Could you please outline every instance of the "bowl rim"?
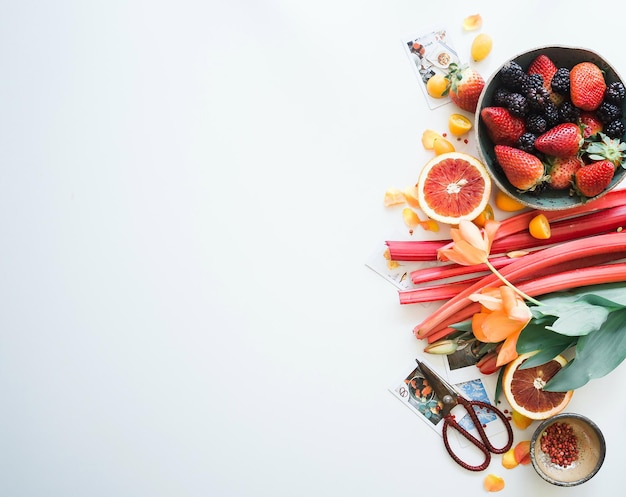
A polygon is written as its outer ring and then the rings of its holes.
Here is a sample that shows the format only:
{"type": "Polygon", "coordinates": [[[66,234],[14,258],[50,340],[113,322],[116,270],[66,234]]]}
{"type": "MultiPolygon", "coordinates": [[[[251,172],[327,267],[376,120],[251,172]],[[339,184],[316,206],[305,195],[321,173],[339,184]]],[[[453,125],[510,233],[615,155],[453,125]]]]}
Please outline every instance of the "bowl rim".
{"type": "MultiPolygon", "coordinates": [[[[610,69],[617,79],[626,85],[626,82],[613,64],[597,51],[586,47],[561,44],[544,44],[517,53],[498,65],[485,81],[484,87],[479,98],[474,118],[474,135],[478,158],[483,163],[496,187],[508,196],[529,208],[545,211],[556,211],[572,209],[602,197],[611,190],[616,188],[626,177],[626,171],[623,167],[621,173],[610,186],[597,196],[587,199],[576,197],[577,201],[573,201],[564,206],[547,203],[541,205],[521,195],[515,195],[508,190],[515,187],[506,184],[491,171],[491,161],[483,151],[483,147],[481,143],[481,136],[483,125],[481,117],[481,111],[484,107],[483,103],[487,96],[487,90],[497,77],[505,63],[525,56],[531,57],[533,53],[539,54],[546,50],[557,50],[582,51],[602,61],[604,65],[610,69]]],[[[626,106],[626,100],[623,105],[626,106]]]]}
{"type": "Polygon", "coordinates": [[[556,486],[569,487],[579,485],[589,480],[596,475],[602,466],[606,455],[606,441],[603,434],[598,425],[589,418],[581,414],[569,412],[560,413],[546,419],[539,424],[531,436],[530,447],[530,455],[532,465],[538,475],[546,481],[556,486]],[[597,435],[599,442],[599,458],[592,471],[583,477],[577,480],[568,482],[554,479],[545,473],[541,468],[539,463],[536,459],[535,450],[535,446],[540,435],[546,428],[554,423],[565,419],[575,419],[585,424],[597,435]]]}

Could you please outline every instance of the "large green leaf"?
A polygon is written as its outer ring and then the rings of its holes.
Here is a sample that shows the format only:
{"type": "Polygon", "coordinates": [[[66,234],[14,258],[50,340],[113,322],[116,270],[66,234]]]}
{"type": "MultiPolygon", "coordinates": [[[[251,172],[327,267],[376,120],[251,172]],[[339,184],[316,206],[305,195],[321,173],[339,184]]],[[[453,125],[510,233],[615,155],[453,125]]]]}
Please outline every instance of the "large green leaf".
{"type": "Polygon", "coordinates": [[[585,286],[562,292],[555,292],[544,296],[539,300],[545,305],[532,307],[533,314],[546,306],[560,305],[566,303],[585,301],[592,304],[604,306],[609,308],[626,307],[626,293],[624,292],[625,282],[611,283],[585,286]]]}
{"type": "Polygon", "coordinates": [[[626,292],[624,292],[625,286],[625,282],[618,282],[616,283],[611,283],[581,287],[577,288],[570,292],[574,296],[582,297],[586,300],[591,303],[608,307],[626,307],[626,292]]]}
{"type": "Polygon", "coordinates": [[[609,310],[602,306],[594,305],[581,301],[575,303],[564,305],[559,311],[557,320],[548,329],[560,334],[572,336],[579,336],[586,335],[600,329],[607,318],[609,310]]]}
{"type": "Polygon", "coordinates": [[[579,388],[587,383],[592,379],[602,377],[614,370],[626,357],[626,308],[610,313],[602,328],[587,335],[578,338],[575,358],[557,373],[543,388],[548,391],[566,391],[579,388]]]}
{"type": "Polygon", "coordinates": [[[516,349],[519,354],[536,351],[539,351],[523,363],[520,369],[524,369],[537,366],[546,363],[576,344],[578,337],[564,335],[552,331],[548,329],[543,325],[537,323],[533,320],[521,333],[517,343],[516,349]]]}
{"type": "Polygon", "coordinates": [[[601,305],[594,305],[583,300],[571,301],[568,297],[561,300],[557,299],[552,299],[549,303],[533,308],[533,315],[538,316],[553,316],[557,318],[552,325],[547,328],[561,334],[575,336],[585,335],[599,329],[604,322],[608,314],[609,310],[601,305]]]}

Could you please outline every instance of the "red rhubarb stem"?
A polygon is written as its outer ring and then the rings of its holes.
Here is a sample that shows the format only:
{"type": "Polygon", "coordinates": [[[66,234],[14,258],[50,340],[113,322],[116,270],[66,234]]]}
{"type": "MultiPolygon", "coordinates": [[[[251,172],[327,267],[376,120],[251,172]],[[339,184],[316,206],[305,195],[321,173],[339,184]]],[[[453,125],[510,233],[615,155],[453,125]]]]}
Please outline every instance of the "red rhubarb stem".
{"type": "MultiPolygon", "coordinates": [[[[622,282],[626,281],[626,262],[570,270],[542,277],[523,283],[518,284],[518,287],[530,295],[535,296],[545,295],[550,293],[599,284],[622,282]]],[[[427,337],[427,342],[432,343],[449,335],[459,330],[449,327],[449,324],[435,331],[427,337]]],[[[461,319],[459,315],[458,323],[468,319],[467,315],[461,319]]]]}
{"type": "MultiPolygon", "coordinates": [[[[535,253],[531,253],[501,269],[500,272],[503,277],[512,279],[523,276],[540,273],[546,268],[572,259],[587,257],[603,253],[610,253],[623,251],[626,246],[626,232],[601,235],[591,238],[578,239],[545,249],[535,253]]],[[[497,281],[498,277],[491,273],[458,294],[441,307],[435,311],[425,320],[414,328],[414,333],[419,338],[427,337],[434,328],[448,317],[454,314],[466,305],[468,296],[497,281]]]]}

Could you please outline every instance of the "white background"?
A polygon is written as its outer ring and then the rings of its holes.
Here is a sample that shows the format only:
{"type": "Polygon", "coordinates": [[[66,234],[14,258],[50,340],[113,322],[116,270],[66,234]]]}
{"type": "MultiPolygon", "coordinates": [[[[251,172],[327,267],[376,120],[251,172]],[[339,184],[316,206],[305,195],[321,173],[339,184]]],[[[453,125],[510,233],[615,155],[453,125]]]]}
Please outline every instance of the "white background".
{"type": "MultiPolygon", "coordinates": [[[[380,496],[395,497],[450,493],[481,496],[483,475],[463,471],[448,458],[438,437],[388,393],[424,345],[412,336],[412,329],[425,315],[424,307],[400,307],[395,289],[364,265],[374,249],[404,229],[399,211],[382,207],[385,189],[410,185],[429,156],[419,139],[424,128],[443,130],[452,104],[431,112],[426,104],[400,40],[434,25],[445,25],[465,60],[474,34],[461,31],[463,17],[479,12],[495,45],[489,59],[474,65],[485,77],[515,53],[547,43],[570,44],[596,49],[624,73],[623,7],[612,4],[592,13],[587,1],[530,1],[513,7],[501,2],[335,1],[82,1],[6,2],[0,16],[0,495],[11,497],[380,496]]],[[[602,427],[608,442],[606,462],[594,480],[573,489],[554,488],[538,478],[529,466],[505,470],[496,457],[489,470],[506,478],[502,495],[612,495],[626,484],[621,458],[625,442],[623,367],[577,391],[568,409],[588,415],[602,427]]]]}

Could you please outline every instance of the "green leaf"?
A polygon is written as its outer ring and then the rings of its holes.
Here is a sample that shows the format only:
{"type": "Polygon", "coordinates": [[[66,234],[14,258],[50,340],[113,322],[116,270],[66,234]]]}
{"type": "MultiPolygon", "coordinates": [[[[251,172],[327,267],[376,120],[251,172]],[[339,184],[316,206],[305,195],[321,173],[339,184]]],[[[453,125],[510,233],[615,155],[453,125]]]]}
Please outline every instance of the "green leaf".
{"type": "Polygon", "coordinates": [[[519,354],[536,351],[538,352],[525,361],[520,367],[520,369],[535,367],[550,361],[556,356],[562,353],[576,344],[578,337],[563,335],[549,330],[543,325],[531,322],[521,333],[517,343],[516,349],[519,354]]]}
{"type": "Polygon", "coordinates": [[[566,350],[575,344],[578,339],[578,337],[564,335],[547,329],[545,325],[537,323],[533,319],[522,331],[518,339],[516,347],[516,351],[520,354],[546,349],[550,349],[559,350],[552,357],[566,350]]]}
{"type": "Polygon", "coordinates": [[[498,378],[496,383],[496,387],[494,395],[494,401],[495,405],[497,405],[499,401],[500,396],[502,392],[502,380],[504,373],[504,367],[501,367],[499,371],[498,378]]]}
{"type": "Polygon", "coordinates": [[[539,350],[537,353],[525,360],[519,368],[521,370],[538,366],[545,364],[549,362],[569,348],[576,343],[575,342],[564,347],[550,347],[539,350]]]}
{"type": "Polygon", "coordinates": [[[599,329],[607,318],[609,312],[626,307],[626,294],[623,283],[595,285],[579,288],[569,292],[557,292],[542,299],[542,305],[530,308],[533,316],[538,319],[542,317],[553,316],[558,318],[549,329],[561,334],[575,336],[582,336],[599,329]]]}
{"type": "Polygon", "coordinates": [[[472,319],[453,324],[452,324],[448,327],[461,331],[472,331],[472,319]]]}
{"type": "Polygon", "coordinates": [[[609,314],[609,310],[603,306],[593,305],[582,301],[565,305],[558,310],[557,319],[552,325],[547,328],[557,333],[570,336],[577,336],[586,335],[592,332],[599,330],[609,314]]]}
{"type": "Polygon", "coordinates": [[[626,292],[624,292],[624,282],[619,282],[615,283],[610,283],[580,287],[567,293],[575,297],[581,297],[588,302],[599,305],[603,305],[609,307],[626,307],[626,292]]]}
{"type": "Polygon", "coordinates": [[[615,369],[626,357],[626,309],[621,309],[609,314],[608,318],[600,329],[592,333],[578,338],[575,357],[552,378],[545,386],[543,390],[561,392],[577,389],[589,382],[591,379],[603,377],[615,369]]]}

